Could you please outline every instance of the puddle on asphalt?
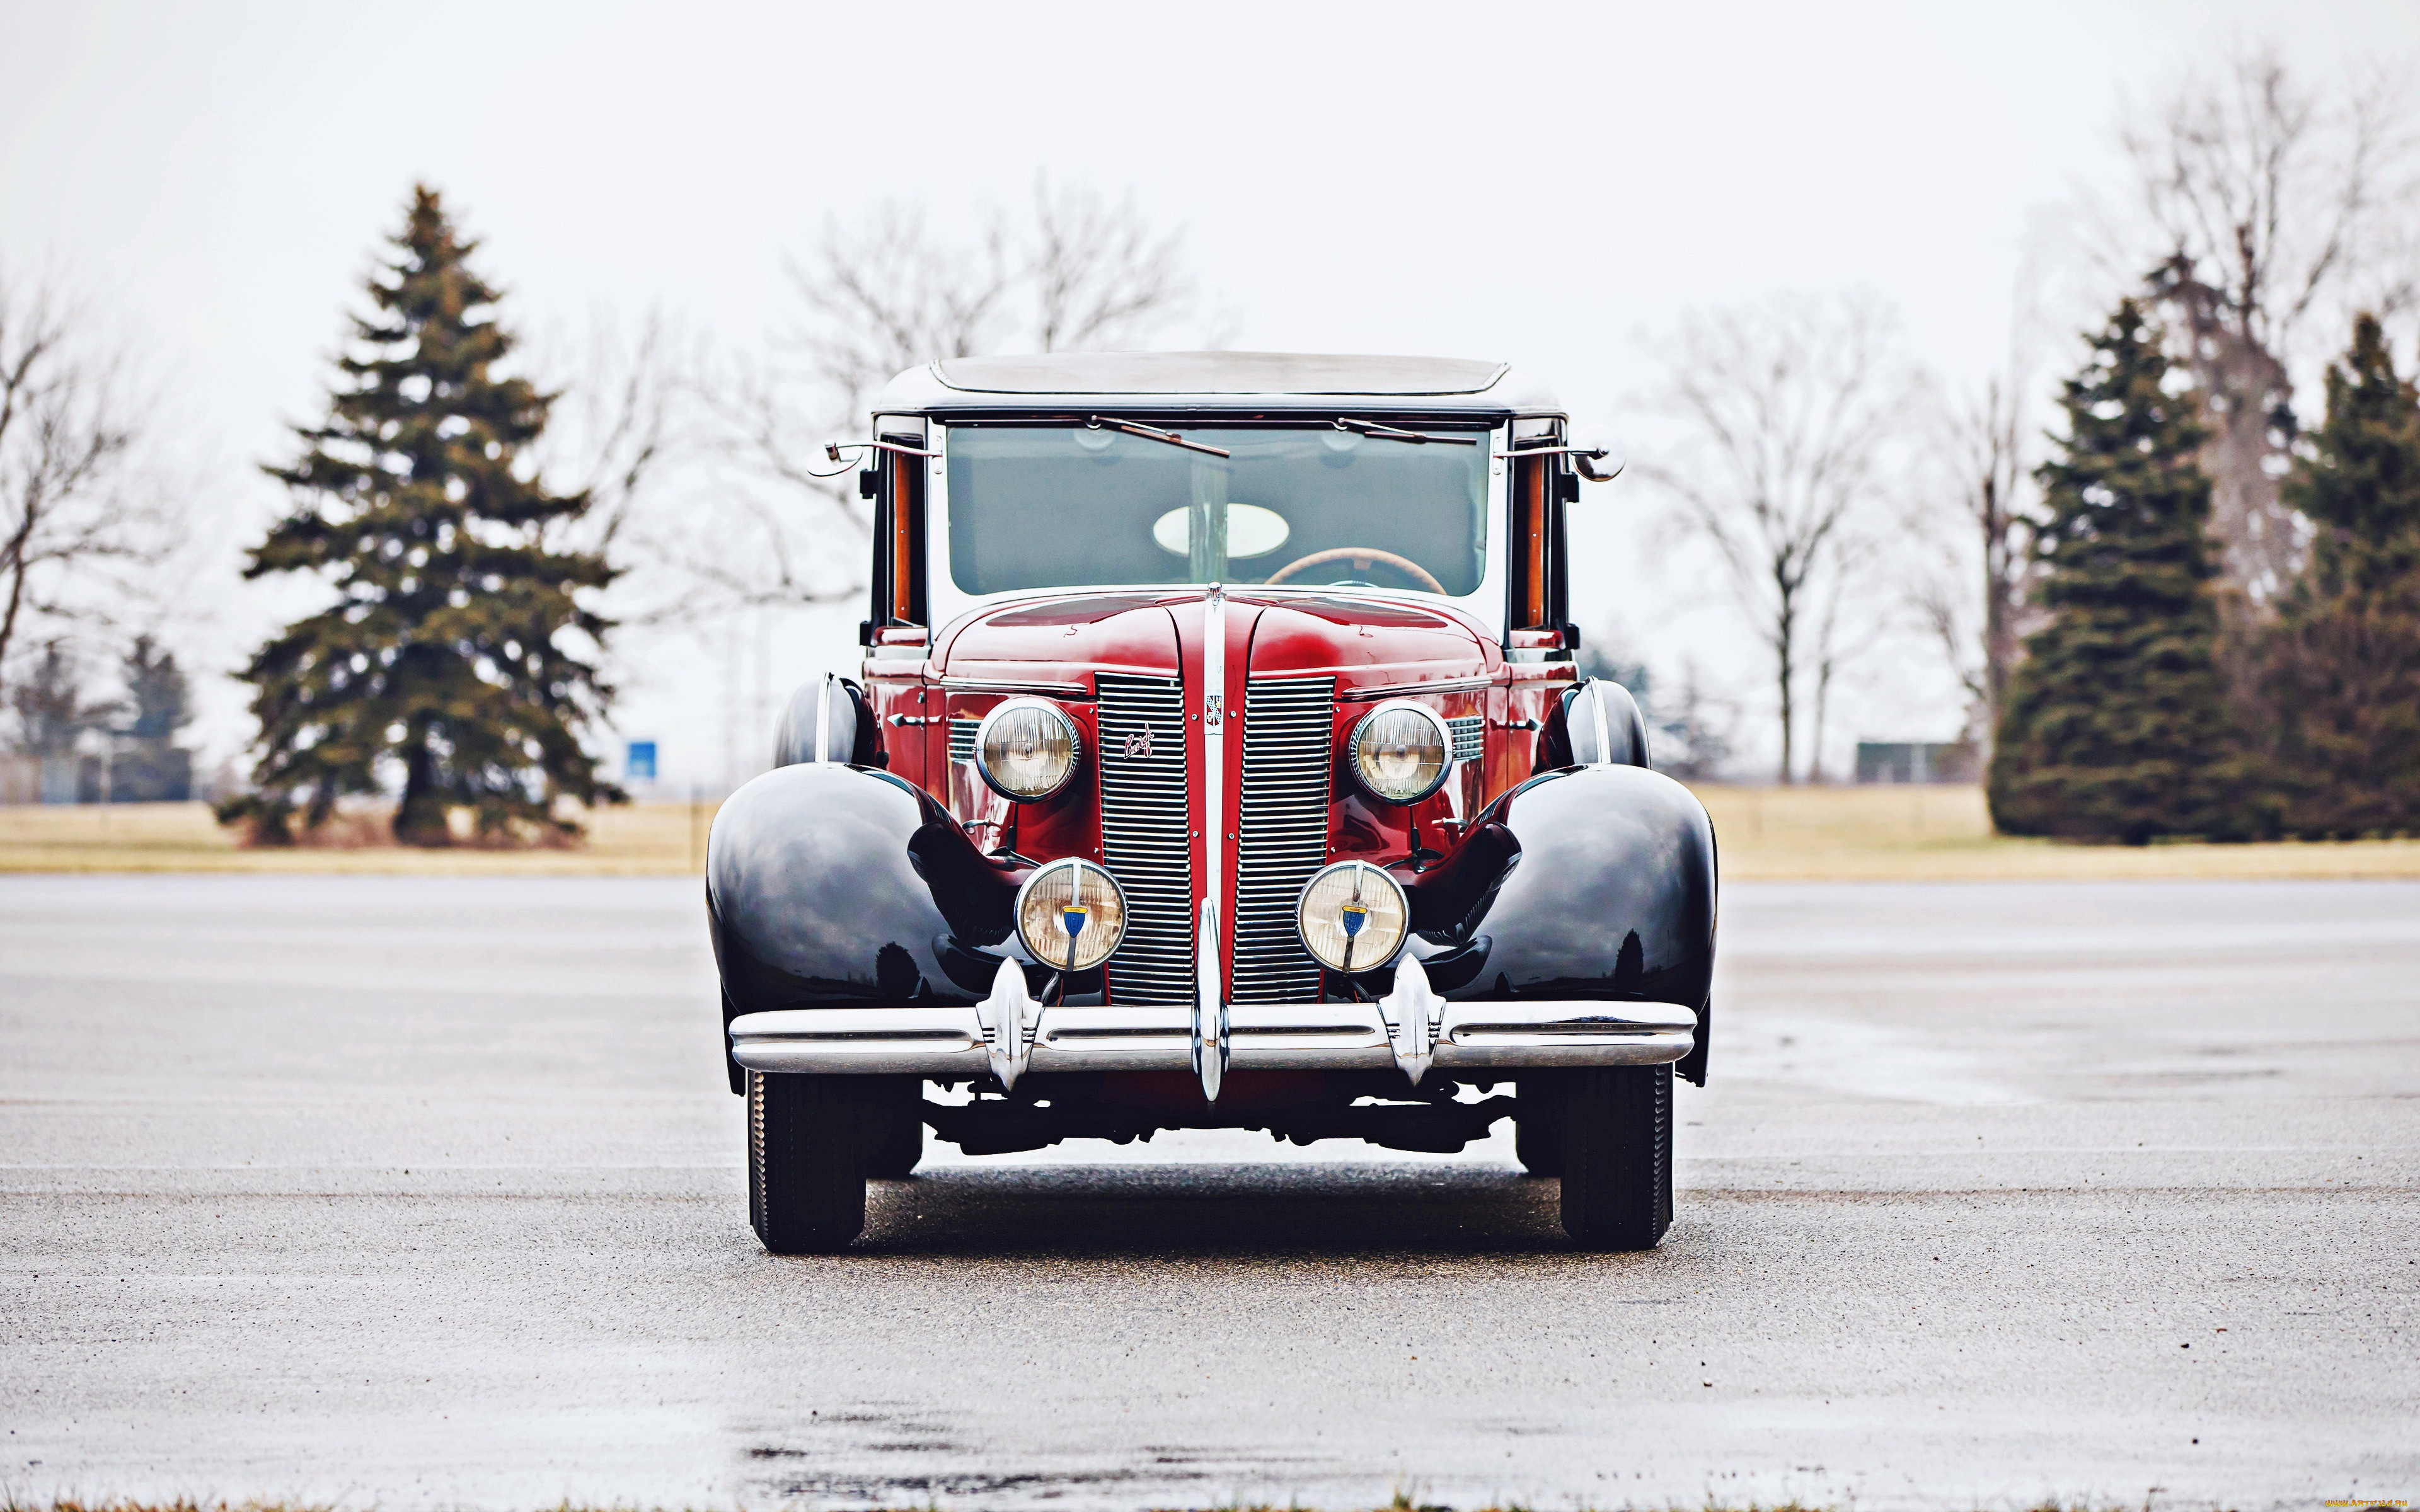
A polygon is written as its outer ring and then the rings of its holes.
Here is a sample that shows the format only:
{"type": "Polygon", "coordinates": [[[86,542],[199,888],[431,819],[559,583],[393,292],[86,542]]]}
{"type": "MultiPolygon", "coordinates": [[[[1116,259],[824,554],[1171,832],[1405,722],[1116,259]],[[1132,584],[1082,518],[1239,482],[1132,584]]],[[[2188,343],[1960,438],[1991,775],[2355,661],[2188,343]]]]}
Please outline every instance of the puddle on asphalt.
{"type": "MultiPolygon", "coordinates": [[[[1147,1489],[1159,1497],[1207,1482],[1233,1483],[1241,1468],[1171,1445],[1144,1445],[1110,1467],[1020,1470],[982,1469],[967,1462],[908,1473],[863,1463],[861,1458],[902,1447],[877,1438],[885,1429],[893,1434],[919,1426],[881,1413],[830,1413],[814,1420],[806,1437],[826,1442],[811,1449],[800,1443],[759,1444],[744,1451],[742,1501],[811,1502],[827,1505],[889,1507],[970,1500],[1050,1503],[1075,1492],[1110,1488],[1147,1489]]],[[[1249,1468],[1254,1473],[1313,1463],[1297,1456],[1280,1455],[1249,1468]]],[[[934,1446],[926,1452],[970,1460],[989,1458],[954,1443],[934,1446]]]]}
{"type": "Polygon", "coordinates": [[[1720,1074],[1886,1100],[1957,1106],[1997,1105],[2037,1103],[2044,1100],[1985,1073],[1982,1058],[1901,1031],[1849,1020],[1759,1011],[1716,1019],[1715,1053],[1720,1074]]]}

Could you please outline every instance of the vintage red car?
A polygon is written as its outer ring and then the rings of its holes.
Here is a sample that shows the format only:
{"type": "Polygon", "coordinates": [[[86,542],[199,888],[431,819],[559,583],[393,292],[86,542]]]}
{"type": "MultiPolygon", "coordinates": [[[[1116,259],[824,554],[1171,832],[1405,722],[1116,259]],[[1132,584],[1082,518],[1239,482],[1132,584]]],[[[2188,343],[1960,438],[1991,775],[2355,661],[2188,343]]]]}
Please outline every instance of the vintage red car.
{"type": "Polygon", "coordinates": [[[1704,1081],[1716,916],[1714,836],[1699,803],[1650,767],[1645,727],[1627,691],[1575,673],[1564,512],[1620,463],[1575,441],[1553,395],[1493,361],[1202,352],[951,359],[908,371],[876,399],[861,486],[877,506],[861,679],[811,682],[784,713],[774,768],[736,792],[713,821],[706,883],[732,1089],[748,1097],[751,1222],[768,1251],[831,1250],[861,1231],[867,1178],[905,1178],[921,1158],[924,1129],[975,1155],[1188,1128],[1250,1128],[1298,1142],[1354,1137],[1405,1150],[1455,1151],[1509,1115],[1526,1168],[1560,1179],[1563,1226],[1585,1247],[1652,1248],[1669,1225],[1673,1076],[1704,1081]]]}

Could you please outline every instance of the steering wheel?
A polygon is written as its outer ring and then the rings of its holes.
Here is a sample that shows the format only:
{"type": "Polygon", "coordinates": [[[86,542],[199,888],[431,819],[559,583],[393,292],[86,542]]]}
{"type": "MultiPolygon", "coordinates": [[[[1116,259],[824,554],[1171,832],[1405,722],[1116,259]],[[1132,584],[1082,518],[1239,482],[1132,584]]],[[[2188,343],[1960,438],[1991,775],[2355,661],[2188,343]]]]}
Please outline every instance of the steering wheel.
{"type": "Polygon", "coordinates": [[[1440,581],[1417,563],[1396,553],[1373,548],[1354,546],[1331,548],[1309,554],[1293,561],[1264,579],[1266,585],[1281,584],[1297,572],[1337,561],[1351,560],[1357,568],[1365,568],[1373,561],[1388,565],[1412,578],[1428,591],[1445,596],[1446,591],[1440,581]]]}

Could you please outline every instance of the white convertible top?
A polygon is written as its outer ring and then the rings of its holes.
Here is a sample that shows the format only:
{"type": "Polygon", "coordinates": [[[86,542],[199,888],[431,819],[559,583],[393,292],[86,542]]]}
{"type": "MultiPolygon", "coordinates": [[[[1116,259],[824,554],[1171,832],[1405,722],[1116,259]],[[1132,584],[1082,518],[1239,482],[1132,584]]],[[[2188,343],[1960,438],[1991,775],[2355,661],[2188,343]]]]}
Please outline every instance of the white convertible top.
{"type": "Polygon", "coordinates": [[[947,359],[912,368],[896,377],[875,400],[874,413],[911,414],[957,409],[1284,409],[1409,410],[1482,414],[1560,413],[1553,393],[1498,361],[1403,356],[1208,351],[1204,352],[1074,352],[947,359]]]}

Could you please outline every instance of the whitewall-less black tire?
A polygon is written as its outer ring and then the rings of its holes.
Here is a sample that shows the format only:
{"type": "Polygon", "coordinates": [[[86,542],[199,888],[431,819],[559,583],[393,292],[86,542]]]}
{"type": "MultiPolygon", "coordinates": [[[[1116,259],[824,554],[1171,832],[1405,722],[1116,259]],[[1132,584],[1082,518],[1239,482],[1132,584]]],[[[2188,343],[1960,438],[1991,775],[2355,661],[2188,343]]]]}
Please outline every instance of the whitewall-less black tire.
{"type": "Polygon", "coordinates": [[[902,1180],[910,1176],[923,1154],[925,1131],[921,1113],[921,1084],[912,1084],[886,1098],[881,1107],[872,1110],[875,1116],[870,1127],[871,1142],[865,1159],[865,1176],[876,1180],[902,1180]]]}
{"type": "Polygon", "coordinates": [[[747,1073],[750,1213],[752,1227],[768,1251],[779,1255],[826,1253],[843,1249],[862,1231],[866,1181],[861,1147],[864,1108],[845,1077],[768,1073],[752,1071],[747,1073]]]}
{"type": "Polygon", "coordinates": [[[1559,1176],[1562,1171],[1562,1150],[1556,1106],[1561,1091],[1556,1073],[1549,1072],[1519,1077],[1516,1089],[1514,1121],[1516,1157],[1528,1175],[1544,1178],[1559,1176]]]}
{"type": "Polygon", "coordinates": [[[1655,1248],[1671,1223],[1673,1071],[1667,1066],[1606,1068],[1575,1072],[1561,1086],[1558,1107],[1561,1159],[1561,1219],[1568,1233],[1582,1248],[1629,1252],[1655,1248]]]}

